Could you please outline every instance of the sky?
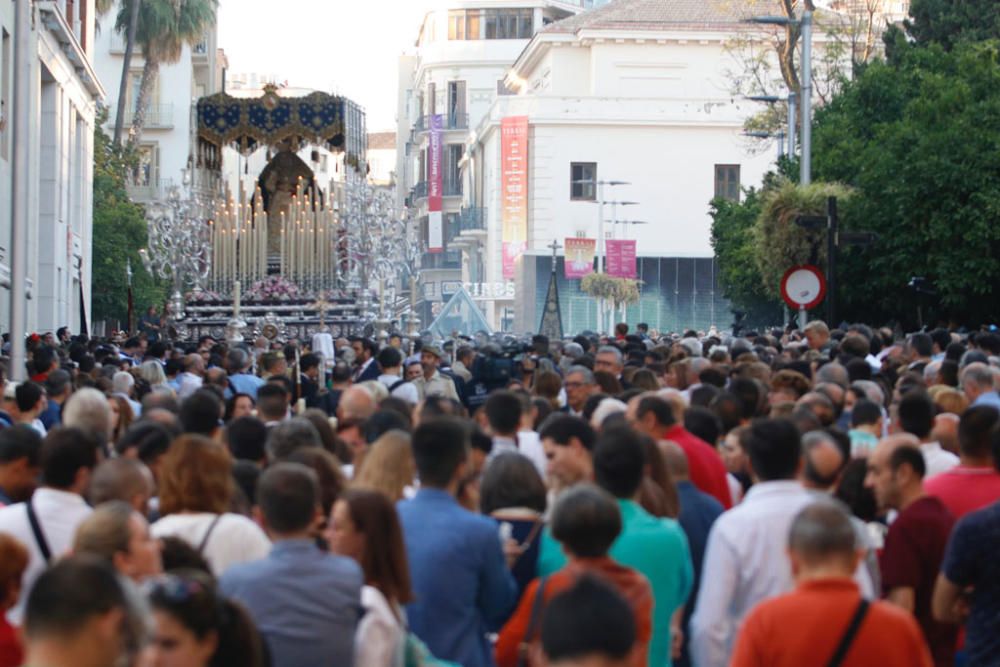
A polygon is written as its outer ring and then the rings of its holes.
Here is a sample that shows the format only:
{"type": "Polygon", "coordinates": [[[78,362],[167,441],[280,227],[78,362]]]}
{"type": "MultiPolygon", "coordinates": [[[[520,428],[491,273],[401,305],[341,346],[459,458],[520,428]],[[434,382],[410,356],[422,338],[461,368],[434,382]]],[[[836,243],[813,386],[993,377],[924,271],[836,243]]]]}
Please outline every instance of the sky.
{"type": "Polygon", "coordinates": [[[294,87],[312,88],[346,96],[365,107],[368,131],[394,130],[397,99],[397,58],[415,42],[423,16],[434,0],[221,0],[218,15],[218,46],[226,51],[231,73],[254,73],[271,76],[294,87]]]}

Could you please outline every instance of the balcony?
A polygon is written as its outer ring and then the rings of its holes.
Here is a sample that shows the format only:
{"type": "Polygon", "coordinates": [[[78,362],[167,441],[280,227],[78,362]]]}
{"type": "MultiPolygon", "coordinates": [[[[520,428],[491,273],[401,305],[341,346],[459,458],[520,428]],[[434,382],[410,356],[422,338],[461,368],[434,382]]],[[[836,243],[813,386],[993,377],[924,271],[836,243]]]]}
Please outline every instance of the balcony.
{"type": "MultiPolygon", "coordinates": [[[[429,192],[429,181],[420,181],[410,190],[410,201],[415,204],[419,200],[428,198],[429,192]]],[[[442,197],[458,197],[462,196],[462,186],[461,181],[457,179],[453,181],[444,181],[442,188],[442,197]]]]}
{"type": "MultiPolygon", "coordinates": [[[[466,113],[451,113],[447,114],[440,114],[442,117],[442,130],[448,131],[453,130],[467,130],[469,126],[469,115],[466,113]]],[[[413,127],[413,134],[419,134],[429,132],[431,123],[432,115],[425,115],[418,118],[413,127]]]]}
{"type": "Polygon", "coordinates": [[[428,270],[447,270],[451,269],[456,270],[461,269],[461,252],[453,250],[449,250],[442,253],[424,253],[422,256],[421,269],[428,270]]]}
{"type": "Polygon", "coordinates": [[[166,198],[166,194],[170,187],[174,185],[173,179],[159,179],[153,178],[140,183],[126,185],[126,189],[131,200],[136,203],[148,203],[166,198]]]}
{"type": "MultiPolygon", "coordinates": [[[[144,129],[172,129],[174,126],[174,105],[171,103],[163,104],[150,104],[145,115],[145,120],[144,129]]],[[[134,118],[135,108],[126,108],[124,122],[124,126],[131,126],[134,118]]],[[[112,110],[117,108],[117,102],[111,106],[112,110]]]]}
{"type": "Polygon", "coordinates": [[[463,234],[475,235],[477,233],[485,234],[487,227],[486,208],[474,207],[476,208],[462,208],[459,214],[459,232],[463,234]]]}

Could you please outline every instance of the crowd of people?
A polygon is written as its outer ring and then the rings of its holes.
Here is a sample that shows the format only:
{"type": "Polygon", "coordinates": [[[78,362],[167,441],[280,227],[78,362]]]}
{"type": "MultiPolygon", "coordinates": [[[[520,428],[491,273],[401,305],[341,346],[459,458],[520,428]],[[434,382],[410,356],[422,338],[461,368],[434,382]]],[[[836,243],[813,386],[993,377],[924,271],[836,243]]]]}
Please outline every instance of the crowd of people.
{"type": "Polygon", "coordinates": [[[990,331],[912,333],[812,321],[805,328],[730,334],[691,331],[664,335],[620,323],[612,335],[518,342],[460,337],[445,341],[399,335],[335,340],[329,359],[305,342],[171,342],[158,336],[102,341],[61,331],[29,338],[29,381],[4,380],[0,439],[0,667],[316,667],[460,666],[465,667],[804,667],[1000,665],[1000,570],[989,565],[1000,544],[1000,336],[990,331]]]}

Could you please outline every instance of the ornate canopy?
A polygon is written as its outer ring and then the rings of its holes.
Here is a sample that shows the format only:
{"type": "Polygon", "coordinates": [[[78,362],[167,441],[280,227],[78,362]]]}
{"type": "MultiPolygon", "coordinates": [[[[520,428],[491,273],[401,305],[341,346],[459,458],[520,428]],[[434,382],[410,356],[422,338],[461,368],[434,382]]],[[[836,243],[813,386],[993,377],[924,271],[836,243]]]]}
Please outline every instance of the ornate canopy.
{"type": "Polygon", "coordinates": [[[332,151],[346,151],[349,164],[355,165],[364,160],[366,137],[364,114],[358,105],[346,98],[316,91],[303,97],[286,97],[279,94],[275,86],[266,86],[261,97],[249,98],[236,97],[223,93],[201,98],[197,105],[197,124],[200,155],[208,156],[207,163],[215,162],[210,156],[217,155],[222,146],[230,145],[246,156],[263,146],[273,147],[288,142],[294,145],[311,144],[323,146],[332,151]]]}

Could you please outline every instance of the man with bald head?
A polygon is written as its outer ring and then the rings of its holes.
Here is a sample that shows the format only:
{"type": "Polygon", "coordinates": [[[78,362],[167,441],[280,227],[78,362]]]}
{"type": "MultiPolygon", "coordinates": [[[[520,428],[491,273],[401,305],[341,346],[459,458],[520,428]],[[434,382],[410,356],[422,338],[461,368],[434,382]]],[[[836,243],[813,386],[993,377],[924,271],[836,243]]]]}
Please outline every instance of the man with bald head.
{"type": "Polygon", "coordinates": [[[823,492],[831,492],[838,484],[843,470],[847,463],[845,455],[832,436],[823,431],[813,431],[805,434],[802,439],[803,451],[803,464],[800,474],[800,481],[805,488],[823,492]]]}
{"type": "Polygon", "coordinates": [[[832,501],[818,501],[802,509],[792,521],[787,540],[788,554],[796,585],[795,591],[763,602],[750,613],[741,627],[735,645],[731,667],[800,667],[804,665],[838,664],[847,667],[878,665],[882,667],[929,667],[933,664],[917,625],[909,615],[884,602],[867,603],[850,577],[858,562],[855,533],[846,511],[832,501]],[[842,661],[833,659],[849,630],[858,623],[842,661]]]}
{"type": "Polygon", "coordinates": [[[868,472],[864,484],[873,490],[880,508],[898,511],[898,516],[890,525],[881,559],[883,593],[887,600],[913,614],[920,625],[937,666],[941,667],[953,665],[957,636],[957,627],[937,622],[933,617],[931,605],[935,582],[942,565],[946,544],[956,520],[939,499],[925,494],[923,480],[927,470],[924,456],[913,436],[896,436],[883,439],[868,459],[868,472]]]}
{"type": "MultiPolygon", "coordinates": [[[[693,563],[694,577],[692,592],[684,609],[682,628],[687,627],[694,610],[694,606],[700,584],[703,561],[709,533],[714,522],[723,513],[724,508],[716,498],[699,490],[690,480],[687,457],[679,445],[673,441],[661,440],[657,444],[676,487],[680,504],[680,513],[677,519],[687,537],[693,563]]],[[[682,637],[681,656],[673,662],[676,667],[685,667],[691,664],[688,646],[687,632],[682,637]]]]}

